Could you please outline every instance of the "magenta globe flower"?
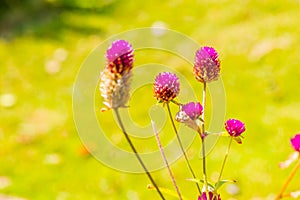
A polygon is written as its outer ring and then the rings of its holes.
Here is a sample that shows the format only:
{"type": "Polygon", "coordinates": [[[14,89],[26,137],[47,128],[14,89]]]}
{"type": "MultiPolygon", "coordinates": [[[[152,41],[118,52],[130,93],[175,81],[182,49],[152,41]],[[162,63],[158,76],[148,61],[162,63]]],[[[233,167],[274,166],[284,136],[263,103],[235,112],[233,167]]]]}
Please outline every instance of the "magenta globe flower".
{"type": "MultiPolygon", "coordinates": [[[[209,200],[221,200],[221,199],[220,195],[214,195],[213,192],[209,192],[209,196],[208,194],[209,198],[209,200]]],[[[198,197],[198,200],[207,200],[206,193],[207,192],[203,192],[201,196],[198,197]]]]}
{"type": "Polygon", "coordinates": [[[118,40],[113,42],[109,48],[107,49],[106,56],[108,63],[108,67],[112,73],[115,73],[122,74],[132,69],[134,57],[133,56],[133,49],[131,45],[131,44],[124,40],[118,40]]]}
{"type": "Polygon", "coordinates": [[[199,81],[203,83],[204,82],[210,82],[218,79],[219,78],[220,70],[220,61],[218,57],[218,54],[214,48],[205,46],[199,49],[196,53],[193,70],[195,78],[199,81]]]}
{"type": "Polygon", "coordinates": [[[300,152],[300,134],[296,134],[293,138],[292,137],[290,141],[291,143],[291,144],[295,151],[296,151],[300,152]]]}
{"type": "Polygon", "coordinates": [[[191,102],[180,106],[180,111],[176,114],[175,118],[177,122],[183,123],[189,127],[197,131],[198,131],[198,127],[197,120],[199,118],[203,111],[203,109],[202,105],[198,102],[191,102]]]}
{"type": "Polygon", "coordinates": [[[187,115],[188,116],[193,120],[197,119],[202,114],[203,110],[203,109],[202,105],[198,102],[194,103],[196,102],[192,102],[182,105],[182,109],[181,110],[185,112],[187,115]]]}
{"type": "Polygon", "coordinates": [[[176,97],[178,96],[180,90],[180,86],[178,77],[174,74],[169,72],[163,72],[159,74],[158,74],[155,79],[153,91],[154,92],[154,96],[158,101],[163,102],[168,102],[172,100],[176,97]]]}
{"type": "Polygon", "coordinates": [[[237,137],[241,135],[245,130],[245,126],[244,123],[236,119],[230,119],[228,120],[227,120],[225,124],[225,128],[229,134],[229,135],[233,137],[237,137]]]}

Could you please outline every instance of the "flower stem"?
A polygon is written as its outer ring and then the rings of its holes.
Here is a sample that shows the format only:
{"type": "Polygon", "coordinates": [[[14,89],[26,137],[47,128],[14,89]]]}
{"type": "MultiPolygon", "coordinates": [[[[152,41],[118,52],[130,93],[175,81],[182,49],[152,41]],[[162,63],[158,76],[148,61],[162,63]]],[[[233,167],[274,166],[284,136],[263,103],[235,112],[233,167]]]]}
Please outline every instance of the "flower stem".
{"type": "Polygon", "coordinates": [[[205,128],[205,119],[206,95],[206,89],[207,85],[206,82],[203,82],[203,88],[202,101],[203,111],[201,117],[203,121],[202,126],[201,133],[202,149],[203,165],[202,164],[203,169],[203,173],[204,185],[206,194],[206,198],[209,199],[208,184],[207,178],[206,165],[205,145],[205,139],[206,135],[205,128]]]}
{"type": "Polygon", "coordinates": [[[203,175],[205,190],[205,192],[208,192],[208,185],[207,178],[206,173],[207,175],[206,170],[206,163],[205,148],[205,141],[204,141],[205,139],[203,138],[201,139],[202,143],[202,154],[203,160],[202,158],[203,164],[202,163],[203,167],[203,175]]]}
{"type": "Polygon", "coordinates": [[[282,198],[283,197],[283,193],[294,176],[297,171],[300,167],[300,158],[298,158],[298,161],[296,165],[292,171],[283,185],[275,199],[276,200],[278,200],[282,198]]]}
{"type": "Polygon", "coordinates": [[[182,104],[178,102],[173,99],[172,101],[171,99],[171,102],[179,106],[183,105],[182,104]]]}
{"type": "Polygon", "coordinates": [[[153,130],[155,134],[156,139],[160,150],[161,154],[166,166],[167,166],[168,171],[171,178],[173,184],[175,188],[179,198],[181,200],[183,199],[181,195],[180,191],[174,177],[168,162],[163,149],[158,133],[156,128],[155,125],[154,121],[151,121],[153,130]]]}
{"type": "Polygon", "coordinates": [[[138,153],[129,136],[126,131],[122,121],[117,107],[116,109],[115,107],[114,111],[117,117],[118,122],[126,139],[130,146],[132,150],[135,154],[137,158],[144,170],[151,182],[157,191],[162,200],[166,200],[165,199],[162,193],[155,182],[152,176],[146,167],[144,163],[138,153]]]}
{"type": "MultiPolygon", "coordinates": [[[[171,110],[168,102],[167,104],[167,108],[170,119],[175,133],[178,141],[179,143],[179,145],[184,156],[189,169],[194,179],[197,179],[195,174],[191,166],[185,151],[183,147],[182,142],[180,138],[176,127],[172,116],[171,110]]],[[[200,187],[198,183],[196,183],[197,189],[200,195],[201,195],[201,191],[200,187]]]]}
{"type": "Polygon", "coordinates": [[[221,178],[224,168],[225,164],[227,160],[230,148],[232,143],[233,137],[230,137],[230,141],[226,151],[224,159],[222,165],[221,169],[218,179],[217,183],[218,182],[222,179],[221,178]]]}

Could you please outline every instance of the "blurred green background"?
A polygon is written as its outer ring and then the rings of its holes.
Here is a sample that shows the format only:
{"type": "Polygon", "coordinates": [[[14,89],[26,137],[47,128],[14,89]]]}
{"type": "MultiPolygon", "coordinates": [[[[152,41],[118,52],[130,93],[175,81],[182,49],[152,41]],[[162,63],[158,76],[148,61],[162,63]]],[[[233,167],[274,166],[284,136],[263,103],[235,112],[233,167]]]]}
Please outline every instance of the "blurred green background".
{"type": "MultiPolygon", "coordinates": [[[[243,145],[233,144],[223,177],[238,180],[237,185],[224,186],[221,191],[223,199],[250,199],[254,200],[273,199],[291,169],[279,170],[278,162],[285,160],[292,151],[288,140],[299,130],[300,112],[299,78],[300,45],[300,4],[300,0],[272,1],[236,1],[224,0],[190,1],[176,0],[167,2],[151,1],[43,0],[7,0],[0,3],[0,120],[0,199],[58,199],[128,199],[132,200],[159,199],[155,191],[147,190],[148,179],[145,175],[127,174],[113,170],[103,165],[91,156],[83,146],[76,132],[72,114],[72,91],[77,72],[91,50],[110,36],[127,30],[142,27],[149,27],[159,24],[190,36],[201,45],[214,46],[220,54],[222,75],[227,97],[226,118],[235,117],[245,122],[247,129],[243,145]]],[[[172,166],[183,193],[190,199],[197,199],[194,185],[184,179],[191,177],[182,158],[172,166]]],[[[215,150],[210,153],[208,160],[210,180],[214,181],[229,140],[221,138],[218,142],[215,150]]],[[[190,73],[183,62],[173,60],[166,60],[167,56],[161,56],[153,51],[155,59],[166,65],[173,65],[184,73],[190,73]]],[[[199,144],[196,143],[187,151],[199,175],[201,171],[201,162],[198,158],[199,144]]],[[[153,173],[160,186],[173,189],[166,170],[153,173]]],[[[113,141],[126,148],[126,144],[117,128],[108,122],[107,127],[112,126],[113,141]]],[[[156,104],[149,87],[149,93],[143,97],[143,103],[135,102],[138,111],[144,104],[156,104]]],[[[287,191],[300,190],[299,173],[287,191]]],[[[151,50],[148,54],[138,56],[146,62],[151,60],[151,50]]],[[[142,114],[134,119],[139,123],[147,123],[142,114]]],[[[111,111],[104,116],[111,117],[111,111]]],[[[200,87],[195,80],[195,87],[200,87]]]]}

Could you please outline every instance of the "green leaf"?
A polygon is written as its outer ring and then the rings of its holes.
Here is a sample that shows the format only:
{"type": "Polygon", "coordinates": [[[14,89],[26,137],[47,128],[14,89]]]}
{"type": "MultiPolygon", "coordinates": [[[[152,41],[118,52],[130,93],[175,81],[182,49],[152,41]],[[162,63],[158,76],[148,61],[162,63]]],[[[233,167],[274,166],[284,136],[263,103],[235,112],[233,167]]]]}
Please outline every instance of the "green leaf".
{"type": "Polygon", "coordinates": [[[242,144],[242,137],[238,136],[239,137],[233,137],[233,138],[238,144],[242,144]]]}
{"type": "Polygon", "coordinates": [[[215,184],[215,190],[219,189],[223,184],[228,183],[234,183],[237,181],[233,180],[221,180],[215,184]]]}
{"type": "MultiPolygon", "coordinates": [[[[190,181],[204,184],[204,181],[199,179],[191,178],[190,178],[186,179],[186,180],[190,181]]],[[[212,188],[216,188],[210,183],[208,183],[208,187],[209,186],[212,188]]]]}

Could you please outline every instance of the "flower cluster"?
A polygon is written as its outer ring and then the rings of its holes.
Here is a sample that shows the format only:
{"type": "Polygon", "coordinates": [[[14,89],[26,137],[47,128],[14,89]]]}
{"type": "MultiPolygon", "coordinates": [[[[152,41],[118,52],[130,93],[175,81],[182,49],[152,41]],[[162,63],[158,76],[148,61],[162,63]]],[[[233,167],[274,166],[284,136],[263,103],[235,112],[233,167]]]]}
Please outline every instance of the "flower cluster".
{"type": "MultiPolygon", "coordinates": [[[[159,73],[155,78],[153,90],[154,97],[163,105],[167,105],[168,111],[174,131],[176,135],[181,149],[193,178],[187,180],[196,181],[199,194],[197,200],[222,200],[218,189],[225,183],[234,181],[226,180],[221,180],[221,176],[225,165],[232,140],[235,140],[241,144],[242,133],[245,132],[245,124],[241,121],[237,119],[229,119],[225,122],[224,127],[230,137],[230,141],[228,146],[217,182],[213,184],[207,180],[205,146],[206,136],[211,135],[205,131],[205,112],[206,83],[217,80],[220,75],[220,60],[217,51],[211,47],[203,46],[196,51],[193,69],[193,73],[197,81],[203,83],[203,102],[190,102],[183,104],[173,100],[179,96],[180,88],[179,78],[174,73],[168,72],[159,73]],[[169,103],[173,103],[180,108],[175,116],[175,120],[193,129],[201,136],[202,148],[203,164],[202,162],[203,179],[197,179],[187,156],[184,151],[181,140],[174,122],[169,103]],[[204,183],[201,190],[198,183],[204,183]]],[[[104,100],[103,102],[106,107],[104,110],[111,109],[115,110],[119,124],[130,146],[151,182],[163,200],[165,199],[162,192],[155,182],[138,153],[124,127],[120,116],[118,113],[118,108],[125,107],[130,97],[129,94],[134,57],[132,45],[124,40],[118,40],[113,42],[107,50],[106,55],[107,63],[100,77],[100,92],[104,100]]],[[[300,191],[292,192],[284,195],[284,192],[292,178],[295,176],[297,170],[300,169],[300,132],[290,139],[291,146],[294,150],[293,154],[285,161],[279,164],[281,168],[286,168],[296,161],[296,165],[283,185],[275,199],[278,200],[288,196],[295,198],[300,197],[300,191]]],[[[172,194],[182,199],[183,198],[172,173],[162,147],[158,133],[153,122],[152,124],[159,147],[177,194],[172,194]]],[[[224,134],[218,134],[223,136],[224,134]]]]}
{"type": "MultiPolygon", "coordinates": [[[[210,133],[205,132],[205,113],[206,83],[217,80],[220,75],[220,61],[217,51],[211,47],[205,46],[196,51],[195,59],[193,69],[193,73],[196,79],[203,84],[203,103],[197,102],[179,103],[175,98],[179,96],[180,88],[180,84],[179,79],[175,73],[167,72],[159,73],[155,78],[153,85],[153,92],[154,98],[167,107],[172,126],[189,169],[193,178],[196,183],[197,189],[199,193],[198,200],[222,200],[218,190],[227,180],[220,180],[228,154],[232,139],[238,139],[245,130],[244,123],[236,119],[230,119],[225,122],[225,128],[231,138],[222,166],[218,180],[215,184],[211,183],[207,180],[205,155],[205,144],[206,138],[210,133]],[[197,179],[184,149],[173,118],[178,122],[182,123],[200,134],[202,144],[202,148],[203,164],[202,162],[203,179],[197,179]],[[178,111],[174,117],[171,113],[170,104],[172,103],[178,107],[178,111]],[[201,191],[199,184],[204,183],[201,191]]],[[[121,118],[118,114],[118,108],[125,107],[130,97],[129,94],[132,72],[134,58],[132,46],[125,40],[117,40],[111,44],[106,53],[107,65],[101,74],[100,87],[101,96],[105,99],[103,102],[107,109],[114,109],[118,117],[117,118],[120,125],[125,136],[142,167],[162,199],[165,199],[160,189],[155,182],[139,155],[124,127],[122,124],[121,118]]],[[[181,193],[169,166],[164,150],[160,142],[159,136],[153,121],[152,125],[161,153],[176,191],[178,198],[183,199],[181,193]]],[[[296,151],[300,151],[299,135],[291,140],[292,145],[296,151]]]]}
{"type": "MultiPolygon", "coordinates": [[[[204,126],[205,120],[201,117],[204,117],[204,109],[200,102],[191,102],[184,104],[179,103],[172,100],[179,95],[180,88],[179,79],[175,74],[168,72],[164,72],[157,75],[154,82],[154,97],[160,102],[166,103],[172,102],[179,106],[179,110],[175,117],[176,121],[182,123],[198,132],[204,145],[205,139],[208,134],[204,129],[206,127],[204,126]]],[[[203,83],[206,88],[206,84],[204,84],[218,79],[220,74],[220,61],[218,57],[218,54],[214,48],[205,46],[200,48],[196,53],[194,66],[193,70],[195,79],[203,83]]],[[[236,140],[240,143],[238,140],[240,135],[245,131],[245,127],[244,123],[236,119],[228,119],[225,124],[225,128],[230,136],[236,140]]],[[[208,185],[211,185],[205,178],[204,183],[205,189],[198,198],[198,200],[221,200],[220,194],[217,194],[217,188],[212,188],[208,191],[208,185]]],[[[180,146],[181,142],[176,129],[173,122],[173,127],[177,136],[180,146]]],[[[193,175],[194,180],[195,177],[190,165],[186,156],[185,156],[188,166],[193,175]]],[[[167,104],[171,120],[172,122],[172,118],[169,106],[169,104],[167,104]]],[[[227,156],[226,154],[221,172],[222,173],[225,161],[226,161],[227,156]]],[[[205,162],[203,165],[205,169],[205,162]]],[[[205,154],[203,151],[203,157],[205,154]]],[[[220,183],[216,183],[217,186],[220,183]]],[[[206,102],[204,100],[203,104],[206,102]]],[[[164,149],[159,149],[162,151],[164,149]]],[[[206,90],[202,90],[205,92],[206,90]]],[[[205,99],[205,93],[204,96],[205,99]]]]}

